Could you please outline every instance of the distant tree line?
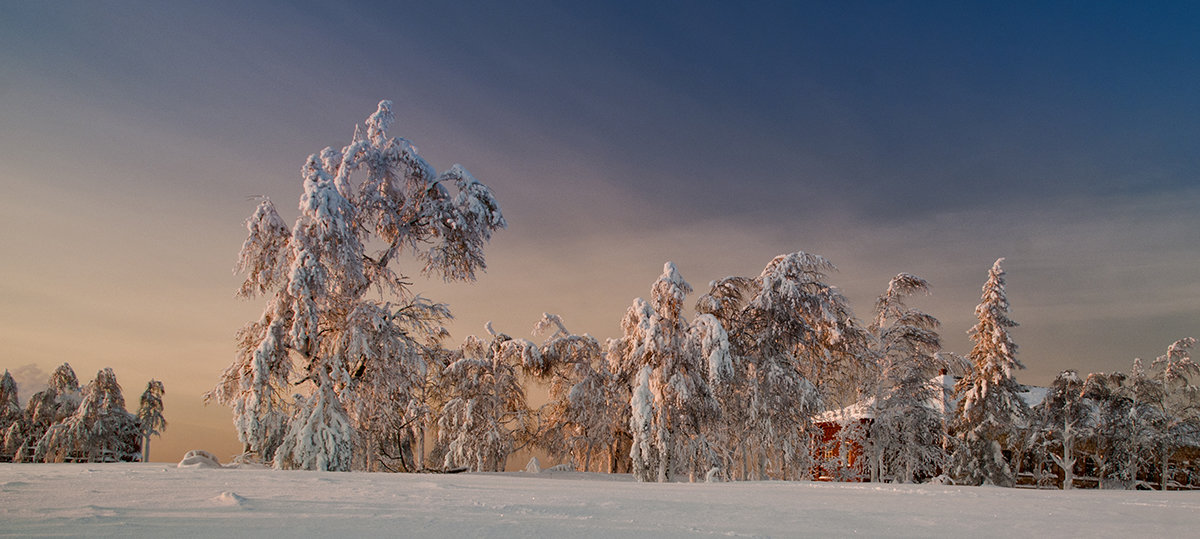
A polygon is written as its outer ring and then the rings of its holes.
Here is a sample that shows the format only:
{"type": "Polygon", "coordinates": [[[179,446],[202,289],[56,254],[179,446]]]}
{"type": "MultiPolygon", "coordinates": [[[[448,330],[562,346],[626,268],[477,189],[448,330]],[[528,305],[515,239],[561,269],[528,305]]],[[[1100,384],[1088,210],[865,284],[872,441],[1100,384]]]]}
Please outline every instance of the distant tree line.
{"type": "Polygon", "coordinates": [[[46,389],[34,394],[22,411],[15,382],[7,369],[0,381],[0,460],[14,462],[116,462],[143,461],[148,458],[150,436],[160,434],[166,427],[163,411],[163,384],[152,379],[143,394],[136,415],[127,411],[121,388],[111,367],[103,369],[82,389],[70,364],[64,363],[51,374],[46,389]]]}
{"type": "Polygon", "coordinates": [[[539,344],[498,332],[489,322],[485,338],[471,336],[458,348],[446,348],[448,308],[411,292],[410,283],[394,266],[403,253],[423,263],[423,274],[468,281],[484,266],[483,245],[506,223],[490,190],[458,165],[438,174],[406,139],[388,138],[392,104],[384,100],[344,147],[312,154],[303,167],[299,214],[290,228],[265,198],[249,219],[237,269],[247,276],[239,294],[267,299],[262,315],[238,332],[238,354],[207,398],[231,407],[244,456],[285,469],[412,471],[456,469],[501,470],[514,450],[537,447],[584,470],[630,472],[643,481],[842,478],[887,481],[951,480],[969,484],[1048,483],[1051,462],[1066,474],[1062,484],[1072,486],[1075,470],[1133,488],[1157,476],[1160,486],[1197,483],[1180,475],[1200,445],[1195,366],[1188,355],[1191,339],[1181,340],[1145,374],[1138,365],[1127,375],[1061,376],[1046,398],[1030,407],[1030,391],[1014,381],[1018,369],[1001,260],[995,261],[983,290],[969,356],[942,353],[937,319],[905,304],[914,294],[927,293],[928,283],[915,275],[898,274],[878,299],[870,323],[862,323],[827,276],[835,267],[823,257],[802,252],[775,256],[757,277],[733,276],[714,281],[695,303],[694,317],[684,316],[691,287],[670,262],[650,288],[649,300],[635,299],[620,322],[622,336],[602,343],[589,335],[571,333],[559,317],[546,313],[533,330],[547,337],[539,344]],[[537,385],[548,388],[549,403],[535,410],[528,405],[526,389],[537,385]]]}
{"type": "Polygon", "coordinates": [[[1200,488],[1200,400],[1196,385],[1200,369],[1189,356],[1196,339],[1186,338],[1174,342],[1164,354],[1153,361],[1148,372],[1137,358],[1128,372],[1094,373],[1082,377],[1074,370],[1063,371],[1055,379],[1041,405],[1032,410],[1029,426],[1014,444],[1029,477],[1038,485],[1056,484],[1062,487],[1123,485],[1132,488],[1200,488]]]}

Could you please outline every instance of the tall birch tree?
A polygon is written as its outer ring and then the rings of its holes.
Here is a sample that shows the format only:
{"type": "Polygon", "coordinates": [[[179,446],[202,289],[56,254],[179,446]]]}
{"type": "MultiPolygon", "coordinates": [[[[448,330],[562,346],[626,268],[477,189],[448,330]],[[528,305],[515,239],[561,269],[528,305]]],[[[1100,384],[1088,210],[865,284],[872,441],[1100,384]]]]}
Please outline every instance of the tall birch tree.
{"type": "Polygon", "coordinates": [[[495,230],[507,226],[492,192],[458,164],[439,174],[406,139],[389,137],[387,131],[394,120],[391,101],[384,100],[342,149],[327,148],[309,157],[301,169],[302,188],[297,218],[289,229],[269,199],[264,199],[246,223],[248,234],[235,269],[247,276],[238,294],[243,297],[268,297],[262,316],[239,331],[237,356],[207,398],[232,407],[238,435],[248,452],[271,461],[277,448],[286,447],[288,458],[274,460],[276,466],[335,470],[372,469],[380,460],[382,440],[396,438],[384,429],[406,425],[382,411],[384,404],[398,410],[409,411],[428,370],[427,359],[445,335],[442,323],[450,314],[444,306],[426,301],[413,293],[396,260],[407,253],[422,264],[422,273],[450,281],[471,280],[485,267],[483,248],[495,230]],[[290,396],[294,387],[301,392],[299,400],[290,396]]]}

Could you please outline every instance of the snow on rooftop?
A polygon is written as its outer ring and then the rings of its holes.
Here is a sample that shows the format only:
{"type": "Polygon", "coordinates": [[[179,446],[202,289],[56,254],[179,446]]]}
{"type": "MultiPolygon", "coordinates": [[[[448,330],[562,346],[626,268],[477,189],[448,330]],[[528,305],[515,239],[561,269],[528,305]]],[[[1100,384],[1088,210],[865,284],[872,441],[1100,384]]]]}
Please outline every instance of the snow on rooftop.
{"type": "MultiPolygon", "coordinates": [[[[828,423],[856,419],[873,419],[872,406],[874,402],[874,397],[870,397],[840,409],[823,412],[814,417],[814,423],[828,423]]],[[[930,379],[930,384],[942,388],[941,392],[927,403],[928,406],[945,414],[953,414],[957,403],[953,396],[953,390],[958,378],[950,375],[943,374],[930,379]]],[[[1020,397],[1031,408],[1040,405],[1047,395],[1049,388],[1038,386],[1022,386],[1020,397]]]]}
{"type": "Polygon", "coordinates": [[[1040,405],[1044,400],[1050,389],[1046,387],[1036,386],[1022,386],[1023,391],[1019,395],[1027,405],[1032,408],[1040,405]]]}
{"type": "Polygon", "coordinates": [[[868,398],[845,407],[839,409],[826,411],[818,414],[814,417],[813,421],[817,423],[832,423],[846,420],[863,419],[874,419],[874,414],[872,408],[875,399],[869,396],[868,398]]]}

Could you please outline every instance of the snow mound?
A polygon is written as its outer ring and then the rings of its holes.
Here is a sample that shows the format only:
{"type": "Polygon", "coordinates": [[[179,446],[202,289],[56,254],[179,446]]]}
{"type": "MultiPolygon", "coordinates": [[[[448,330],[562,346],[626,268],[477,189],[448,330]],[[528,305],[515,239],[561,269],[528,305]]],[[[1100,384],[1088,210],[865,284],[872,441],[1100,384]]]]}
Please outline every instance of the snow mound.
{"type": "Polygon", "coordinates": [[[186,453],[182,460],[178,463],[177,467],[182,468],[221,468],[222,466],[217,458],[209,452],[202,450],[191,450],[186,453]]]}
{"type": "Polygon", "coordinates": [[[532,457],[524,470],[529,473],[541,473],[541,468],[537,457],[532,457]]]}
{"type": "Polygon", "coordinates": [[[234,492],[226,491],[211,499],[214,505],[222,506],[235,507],[245,506],[246,500],[247,499],[234,492]]]}
{"type": "Polygon", "coordinates": [[[244,453],[242,454],[233,456],[230,462],[222,465],[222,468],[233,469],[267,469],[271,466],[264,464],[259,456],[253,453],[244,453]]]}
{"type": "Polygon", "coordinates": [[[936,485],[955,485],[952,479],[946,475],[942,474],[932,478],[928,482],[929,484],[936,485]]]}

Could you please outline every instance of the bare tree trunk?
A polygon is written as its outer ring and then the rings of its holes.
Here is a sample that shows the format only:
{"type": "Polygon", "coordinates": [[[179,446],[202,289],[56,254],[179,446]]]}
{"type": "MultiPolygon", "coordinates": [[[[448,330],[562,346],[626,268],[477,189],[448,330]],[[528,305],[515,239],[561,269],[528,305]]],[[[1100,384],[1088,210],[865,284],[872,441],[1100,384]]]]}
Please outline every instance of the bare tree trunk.
{"type": "Polygon", "coordinates": [[[1063,458],[1063,466],[1064,472],[1063,489],[1068,490],[1073,488],[1074,472],[1074,467],[1076,460],[1074,456],[1074,438],[1068,430],[1067,437],[1064,441],[1063,458]]]}
{"type": "Polygon", "coordinates": [[[1128,469],[1130,474],[1129,489],[1132,490],[1136,490],[1138,480],[1137,451],[1130,451],[1128,465],[1128,469]]]}
{"type": "Polygon", "coordinates": [[[1162,454],[1161,483],[1161,490],[1165,491],[1168,490],[1169,472],[1169,460],[1170,454],[1168,445],[1164,443],[1162,454]]]}
{"type": "Polygon", "coordinates": [[[414,465],[415,470],[419,472],[425,470],[425,437],[424,420],[420,420],[415,428],[417,441],[417,448],[414,465]]]}
{"type": "Polygon", "coordinates": [[[667,482],[669,478],[669,470],[671,457],[670,444],[669,419],[665,411],[660,408],[659,419],[656,435],[659,447],[657,478],[657,482],[667,482]]]}
{"type": "Polygon", "coordinates": [[[742,451],[742,455],[738,455],[738,467],[742,468],[738,474],[740,479],[745,480],[749,478],[750,468],[750,453],[746,449],[745,444],[741,444],[743,445],[737,450],[742,451]]]}

